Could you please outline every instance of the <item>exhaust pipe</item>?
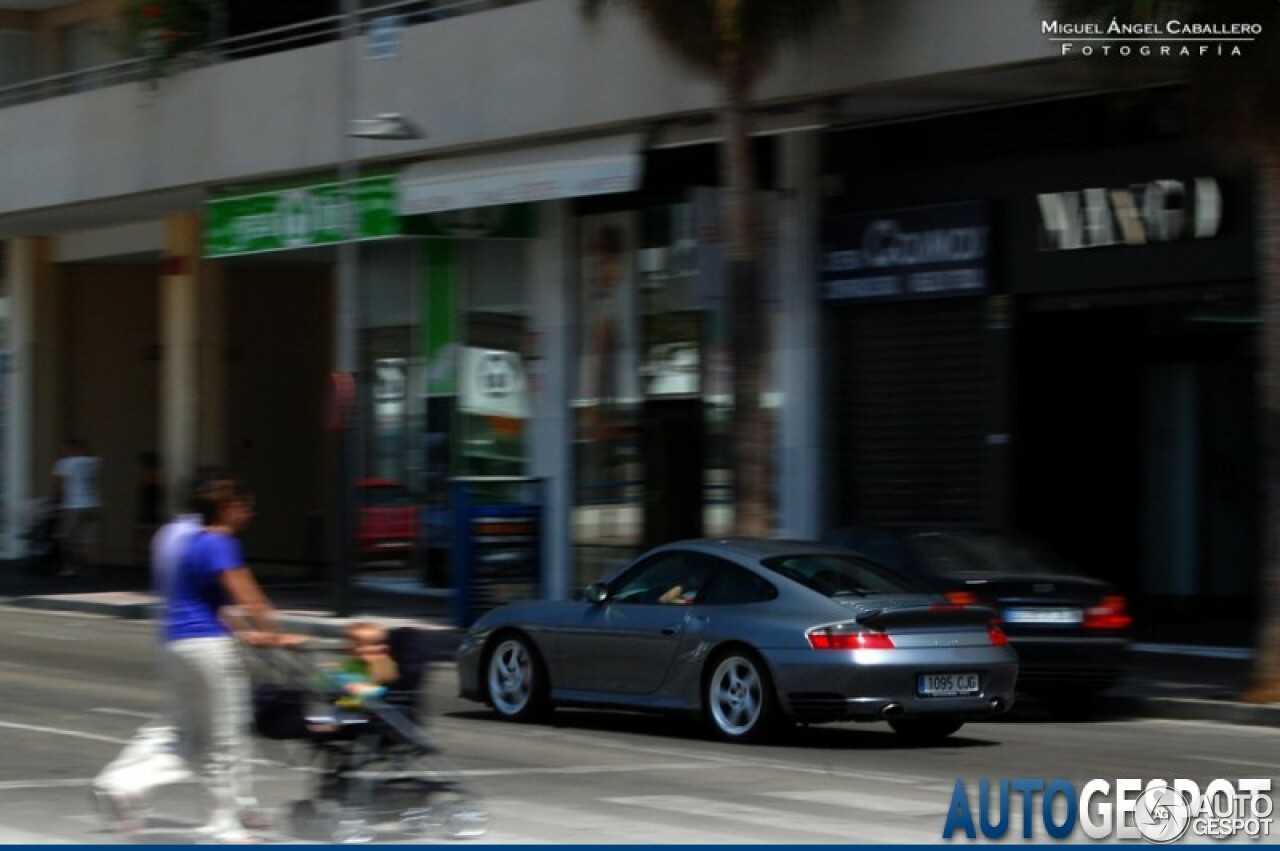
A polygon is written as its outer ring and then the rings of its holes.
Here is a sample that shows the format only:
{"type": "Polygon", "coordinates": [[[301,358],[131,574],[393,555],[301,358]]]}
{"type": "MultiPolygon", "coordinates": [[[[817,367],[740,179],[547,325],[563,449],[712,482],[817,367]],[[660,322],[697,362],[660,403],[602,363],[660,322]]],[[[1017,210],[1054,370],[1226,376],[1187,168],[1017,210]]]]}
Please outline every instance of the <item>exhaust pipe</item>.
{"type": "Polygon", "coordinates": [[[880,716],[885,719],[892,719],[900,717],[904,714],[904,707],[898,703],[890,703],[883,708],[880,712],[880,716]]]}
{"type": "Polygon", "coordinates": [[[990,702],[990,708],[993,713],[1002,713],[1006,708],[1004,701],[1000,698],[993,698],[990,702]]]}

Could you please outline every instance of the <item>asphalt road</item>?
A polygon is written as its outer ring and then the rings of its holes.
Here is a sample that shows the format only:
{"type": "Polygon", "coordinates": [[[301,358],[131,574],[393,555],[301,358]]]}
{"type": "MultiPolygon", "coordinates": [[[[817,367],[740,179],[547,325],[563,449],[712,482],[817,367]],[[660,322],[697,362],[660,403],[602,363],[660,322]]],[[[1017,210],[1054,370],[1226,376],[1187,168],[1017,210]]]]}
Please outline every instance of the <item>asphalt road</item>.
{"type": "MultiPolygon", "coordinates": [[[[496,721],[484,708],[456,698],[456,672],[447,663],[432,670],[427,731],[444,751],[432,766],[455,771],[481,795],[491,815],[487,843],[821,844],[939,842],[957,778],[964,780],[975,802],[978,779],[1065,778],[1079,787],[1092,778],[1189,778],[1203,786],[1215,778],[1263,777],[1279,788],[1280,729],[1194,722],[1060,716],[1025,702],[1008,720],[968,725],[944,745],[904,748],[884,723],[801,728],[777,744],[738,747],[705,740],[694,723],[642,716],[576,711],[559,713],[548,726],[519,726],[496,721]]],[[[89,799],[88,782],[159,703],[160,693],[151,666],[151,626],[145,622],[4,608],[0,628],[0,842],[106,844],[118,841],[99,824],[89,799]]],[[[143,843],[187,843],[202,816],[200,788],[184,783],[158,793],[143,843]]],[[[309,776],[294,765],[299,753],[265,742],[257,766],[260,795],[276,811],[305,794],[309,776]]],[[[385,833],[379,840],[442,842],[437,834],[420,839],[385,833]]],[[[1012,830],[1021,831],[1021,806],[1014,801],[1012,830]]]]}

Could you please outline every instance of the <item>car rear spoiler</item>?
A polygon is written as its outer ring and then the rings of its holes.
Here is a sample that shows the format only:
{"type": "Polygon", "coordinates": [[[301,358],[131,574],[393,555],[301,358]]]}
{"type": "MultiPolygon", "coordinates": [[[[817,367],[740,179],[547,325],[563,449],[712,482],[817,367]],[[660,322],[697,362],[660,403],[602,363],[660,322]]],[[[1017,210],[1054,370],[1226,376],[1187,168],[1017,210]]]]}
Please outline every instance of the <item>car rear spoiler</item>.
{"type": "Polygon", "coordinates": [[[999,619],[996,610],[982,606],[970,606],[939,603],[925,606],[913,606],[869,611],[858,615],[856,619],[858,623],[880,631],[917,627],[986,626],[999,619]]]}

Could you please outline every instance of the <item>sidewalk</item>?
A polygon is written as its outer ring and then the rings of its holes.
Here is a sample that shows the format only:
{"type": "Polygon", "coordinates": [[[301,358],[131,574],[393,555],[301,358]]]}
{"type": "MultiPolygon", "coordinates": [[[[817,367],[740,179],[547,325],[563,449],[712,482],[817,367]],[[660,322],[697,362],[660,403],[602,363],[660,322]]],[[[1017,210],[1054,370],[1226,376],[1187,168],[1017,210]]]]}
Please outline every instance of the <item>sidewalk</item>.
{"type": "MultiPolygon", "coordinates": [[[[1251,653],[1243,648],[1139,641],[1132,646],[1130,674],[1092,707],[1089,715],[1103,718],[1150,717],[1280,727],[1280,705],[1256,706],[1235,700],[1247,682],[1251,653]]],[[[415,590],[389,579],[362,580],[357,597],[359,603],[351,618],[337,618],[330,603],[315,588],[283,587],[266,589],[277,607],[282,629],[322,637],[339,637],[344,624],[352,620],[375,620],[390,626],[411,626],[436,632],[441,648],[451,653],[461,633],[453,621],[449,591],[415,590]]],[[[73,612],[137,619],[149,618],[155,596],[143,591],[60,591],[53,593],[0,597],[0,605],[50,611],[73,612]]],[[[1020,701],[1018,711],[1037,712],[1035,700],[1020,701]]]]}

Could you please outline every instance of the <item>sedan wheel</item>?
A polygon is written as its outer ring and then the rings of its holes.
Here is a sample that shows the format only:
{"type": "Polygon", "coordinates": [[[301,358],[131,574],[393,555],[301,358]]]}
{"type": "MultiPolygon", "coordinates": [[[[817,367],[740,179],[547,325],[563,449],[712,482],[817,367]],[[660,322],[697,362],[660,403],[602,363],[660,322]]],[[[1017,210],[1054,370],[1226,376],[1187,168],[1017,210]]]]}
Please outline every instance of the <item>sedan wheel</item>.
{"type": "Polygon", "coordinates": [[[902,738],[906,741],[915,744],[926,744],[935,743],[944,739],[959,730],[963,725],[963,721],[946,718],[936,719],[898,719],[889,721],[890,726],[902,738]]]}
{"type": "Polygon", "coordinates": [[[509,636],[500,640],[489,655],[486,670],[486,681],[488,698],[495,711],[505,719],[516,721],[531,720],[543,714],[546,708],[547,683],[542,666],[535,652],[526,639],[519,636],[509,636]]]}
{"type": "Polygon", "coordinates": [[[732,652],[718,659],[706,684],[704,709],[708,722],[719,737],[728,741],[757,741],[768,733],[774,724],[777,713],[777,704],[767,672],[762,663],[752,654],[744,652],[732,652]]]}

